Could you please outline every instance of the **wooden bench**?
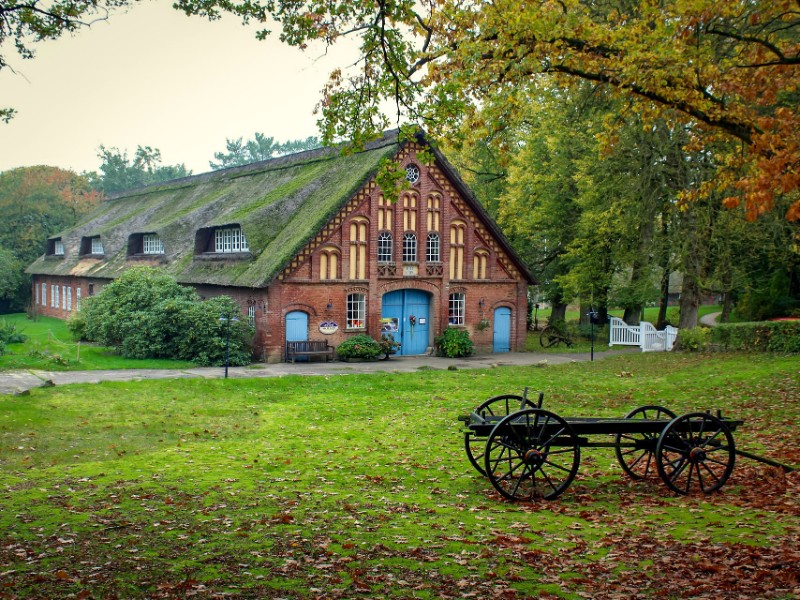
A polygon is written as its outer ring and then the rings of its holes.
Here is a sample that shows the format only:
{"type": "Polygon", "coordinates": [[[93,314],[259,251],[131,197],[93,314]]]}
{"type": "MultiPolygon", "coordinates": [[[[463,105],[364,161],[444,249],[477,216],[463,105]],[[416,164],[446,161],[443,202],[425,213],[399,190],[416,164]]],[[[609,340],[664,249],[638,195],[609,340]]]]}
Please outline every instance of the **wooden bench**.
{"type": "Polygon", "coordinates": [[[327,343],[327,341],[288,341],[286,348],[286,361],[294,363],[297,356],[304,356],[308,357],[315,356],[324,356],[326,361],[330,360],[334,355],[335,348],[327,343]]]}

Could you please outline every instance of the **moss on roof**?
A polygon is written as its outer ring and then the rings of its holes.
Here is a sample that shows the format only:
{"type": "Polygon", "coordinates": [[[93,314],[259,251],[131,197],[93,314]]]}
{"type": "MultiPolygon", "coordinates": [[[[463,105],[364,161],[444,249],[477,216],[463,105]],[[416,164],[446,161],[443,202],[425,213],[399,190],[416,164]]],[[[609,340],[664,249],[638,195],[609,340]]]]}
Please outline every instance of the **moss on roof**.
{"type": "Polygon", "coordinates": [[[282,269],[346,202],[376,173],[381,159],[395,155],[399,148],[396,132],[392,131],[360,152],[344,155],[336,148],[320,149],[226,170],[203,174],[132,191],[107,200],[82,223],[60,234],[66,250],[63,258],[42,256],[27,269],[30,274],[71,275],[113,278],[136,263],[127,259],[128,236],[133,233],[157,233],[164,243],[166,258],[165,269],[183,283],[266,287],[282,269]],[[239,223],[247,236],[252,258],[214,262],[193,259],[195,235],[198,229],[239,223]],[[102,235],[105,255],[102,259],[79,257],[81,238],[102,235]]]}

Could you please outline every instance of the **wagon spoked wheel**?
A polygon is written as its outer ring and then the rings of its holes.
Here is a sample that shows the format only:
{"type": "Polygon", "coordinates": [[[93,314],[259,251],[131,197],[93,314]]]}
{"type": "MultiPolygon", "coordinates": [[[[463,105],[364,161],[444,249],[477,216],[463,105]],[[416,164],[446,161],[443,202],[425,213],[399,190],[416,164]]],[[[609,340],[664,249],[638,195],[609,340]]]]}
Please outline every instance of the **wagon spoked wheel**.
{"type": "MultiPolygon", "coordinates": [[[[523,400],[522,396],[509,394],[492,397],[480,404],[473,412],[483,417],[503,417],[520,410],[523,400]]],[[[486,447],[486,438],[474,436],[470,430],[464,433],[464,441],[466,453],[471,463],[480,474],[485,476],[484,466],[484,455],[486,447]]],[[[530,400],[525,400],[525,406],[536,407],[530,400]]]]}
{"type": "MultiPolygon", "coordinates": [[[[655,462],[655,453],[659,435],[655,433],[622,433],[615,436],[615,451],[618,462],[622,468],[632,479],[641,480],[657,476],[657,468],[655,462]]],[[[669,409],[655,405],[647,405],[635,409],[626,415],[624,419],[661,420],[672,420],[677,416],[669,409]]]]}
{"type": "Polygon", "coordinates": [[[580,449],[577,438],[568,423],[561,417],[551,412],[536,408],[527,408],[502,418],[493,429],[487,441],[484,459],[484,468],[491,483],[500,494],[511,500],[554,499],[567,489],[577,473],[580,461],[580,449]]]}
{"type": "Polygon", "coordinates": [[[540,335],[540,345],[544,348],[548,348],[556,344],[560,341],[561,337],[558,331],[556,331],[552,326],[546,326],[542,331],[540,335]]]}
{"type": "Polygon", "coordinates": [[[719,418],[707,413],[691,413],[673,419],[664,429],[658,441],[656,449],[656,461],[659,474],[666,485],[675,492],[685,495],[697,489],[707,494],[720,489],[730,476],[735,464],[735,446],[733,437],[728,427],[719,418]]]}

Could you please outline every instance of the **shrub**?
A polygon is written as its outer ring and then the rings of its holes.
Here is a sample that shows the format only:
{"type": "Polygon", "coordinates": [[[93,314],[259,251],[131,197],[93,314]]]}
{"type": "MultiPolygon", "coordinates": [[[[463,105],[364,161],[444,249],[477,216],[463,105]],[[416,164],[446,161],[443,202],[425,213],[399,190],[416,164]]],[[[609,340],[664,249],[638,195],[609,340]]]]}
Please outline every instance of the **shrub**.
{"type": "Polygon", "coordinates": [[[800,352],[800,321],[775,321],[773,322],[758,322],[727,324],[721,324],[711,329],[711,341],[725,350],[758,351],[765,351],[787,353],[795,353],[800,352]]]}
{"type": "Polygon", "coordinates": [[[339,345],[336,350],[338,358],[345,360],[355,358],[360,359],[375,359],[383,353],[381,344],[365,334],[358,334],[346,340],[339,345]]]}
{"type": "Polygon", "coordinates": [[[10,325],[7,321],[3,320],[0,323],[0,342],[4,345],[8,344],[21,343],[25,342],[27,340],[27,336],[18,331],[16,325],[12,323],[10,325]]]}
{"type": "Polygon", "coordinates": [[[711,331],[707,328],[699,327],[688,329],[683,329],[679,330],[678,339],[676,345],[678,349],[693,352],[704,351],[707,347],[711,338],[711,331]]]}
{"type": "Polygon", "coordinates": [[[442,335],[435,338],[435,343],[437,347],[437,352],[439,355],[451,358],[456,358],[470,356],[473,351],[473,343],[469,336],[468,330],[448,327],[444,331],[442,335]]]}
{"type": "Polygon", "coordinates": [[[382,334],[381,338],[378,342],[381,348],[381,353],[388,355],[391,354],[396,353],[401,346],[400,342],[397,342],[394,337],[390,332],[389,334],[382,334]]]}
{"type": "Polygon", "coordinates": [[[99,294],[87,300],[83,311],[67,324],[75,337],[118,348],[122,356],[129,358],[166,358],[188,360],[200,365],[222,365],[228,353],[228,365],[248,365],[251,360],[250,345],[250,329],[244,319],[227,321],[240,315],[240,308],[232,299],[222,296],[202,302],[194,290],[181,286],[170,276],[150,267],[130,269],[116,280],[104,287],[99,294]]]}

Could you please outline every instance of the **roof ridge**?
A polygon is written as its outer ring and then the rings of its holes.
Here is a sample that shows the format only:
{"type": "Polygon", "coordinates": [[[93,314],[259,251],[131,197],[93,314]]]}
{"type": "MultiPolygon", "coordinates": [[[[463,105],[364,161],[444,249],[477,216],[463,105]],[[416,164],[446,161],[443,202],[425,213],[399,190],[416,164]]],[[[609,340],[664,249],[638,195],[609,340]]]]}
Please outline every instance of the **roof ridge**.
{"type": "MultiPolygon", "coordinates": [[[[285,168],[319,159],[326,159],[346,148],[349,143],[343,142],[335,145],[316,148],[279,156],[251,163],[215,170],[151,184],[123,191],[106,197],[106,200],[115,200],[159,190],[190,184],[194,184],[226,177],[236,177],[269,170],[271,166],[285,168]]],[[[379,149],[398,142],[399,129],[386,130],[381,137],[366,143],[362,149],[354,150],[354,155],[379,149]]]]}

